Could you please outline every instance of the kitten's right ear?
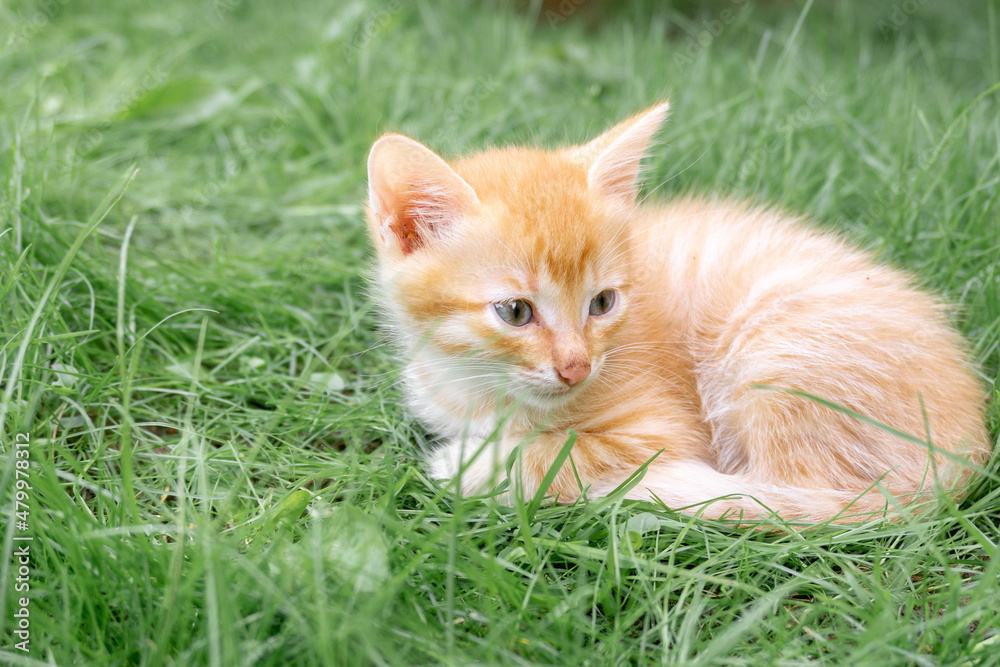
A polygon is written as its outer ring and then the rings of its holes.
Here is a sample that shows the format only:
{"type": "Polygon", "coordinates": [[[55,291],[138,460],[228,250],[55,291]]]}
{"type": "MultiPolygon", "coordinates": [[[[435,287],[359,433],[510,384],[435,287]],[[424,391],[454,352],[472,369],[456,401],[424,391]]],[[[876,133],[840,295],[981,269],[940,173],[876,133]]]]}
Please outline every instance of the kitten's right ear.
{"type": "Polygon", "coordinates": [[[373,145],[368,161],[370,211],[369,226],[373,240],[381,249],[406,256],[421,247],[434,234],[443,230],[448,224],[479,207],[479,200],[475,192],[445,161],[424,145],[401,135],[390,134],[382,137],[373,145]]]}
{"type": "Polygon", "coordinates": [[[638,193],[641,161],[645,154],[654,135],[664,121],[669,110],[669,102],[663,102],[620,123],[585,145],[571,149],[568,154],[574,160],[588,167],[588,183],[594,189],[629,206],[633,205],[638,193]]]}

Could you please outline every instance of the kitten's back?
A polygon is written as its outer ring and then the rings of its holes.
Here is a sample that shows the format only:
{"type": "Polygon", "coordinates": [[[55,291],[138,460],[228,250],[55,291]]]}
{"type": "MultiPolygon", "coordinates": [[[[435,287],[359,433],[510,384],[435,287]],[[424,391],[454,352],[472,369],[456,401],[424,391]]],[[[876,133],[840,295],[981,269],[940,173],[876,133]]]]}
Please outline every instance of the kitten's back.
{"type": "MultiPolygon", "coordinates": [[[[721,472],[749,471],[766,482],[863,490],[890,468],[886,484],[902,493],[917,491],[928,477],[927,460],[919,445],[807,398],[761,387],[776,387],[808,393],[945,449],[982,463],[990,451],[982,417],[982,391],[971,372],[963,342],[951,326],[941,301],[913,288],[908,275],[878,263],[834,236],[806,228],[798,221],[771,210],[751,208],[739,202],[683,199],[672,204],[643,210],[634,221],[636,265],[643,268],[639,294],[657,305],[649,309],[683,330],[690,357],[697,360],[695,374],[703,412],[712,429],[713,446],[721,472]]],[[[966,477],[952,468],[968,470],[945,455],[933,459],[945,478],[966,477]]]]}

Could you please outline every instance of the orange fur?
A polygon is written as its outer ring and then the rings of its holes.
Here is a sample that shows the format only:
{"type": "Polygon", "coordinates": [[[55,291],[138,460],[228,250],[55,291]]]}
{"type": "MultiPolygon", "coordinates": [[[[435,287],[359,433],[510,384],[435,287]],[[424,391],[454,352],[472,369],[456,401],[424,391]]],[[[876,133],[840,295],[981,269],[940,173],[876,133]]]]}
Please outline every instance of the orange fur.
{"type": "Polygon", "coordinates": [[[897,512],[902,505],[930,499],[941,486],[958,495],[973,465],[984,462],[990,448],[982,417],[983,394],[970,369],[963,342],[949,324],[942,303],[912,287],[908,276],[785,214],[736,202],[687,198],[661,206],[635,203],[641,160],[668,107],[664,103],[626,121],[586,145],[557,151],[516,148],[492,149],[449,165],[419,142],[389,134],[375,143],[369,160],[370,232],[379,260],[378,287],[397,338],[410,359],[405,375],[410,404],[420,418],[446,442],[430,459],[434,477],[459,479],[462,493],[486,492],[506,475],[506,460],[517,450],[510,492],[533,497],[572,429],[578,436],[570,457],[547,490],[561,502],[610,493],[644,463],[652,462],[627,497],[666,502],[669,507],[714,517],[736,515],[748,520],[769,518],[851,521],[897,512]],[[530,305],[534,318],[521,327],[503,321],[494,305],[518,299],[530,305]],[[913,436],[905,439],[801,394],[815,396],[913,436]],[[603,290],[614,290],[615,304],[604,314],[590,314],[590,303],[603,290]],[[929,437],[932,447],[912,441],[929,437]]]}

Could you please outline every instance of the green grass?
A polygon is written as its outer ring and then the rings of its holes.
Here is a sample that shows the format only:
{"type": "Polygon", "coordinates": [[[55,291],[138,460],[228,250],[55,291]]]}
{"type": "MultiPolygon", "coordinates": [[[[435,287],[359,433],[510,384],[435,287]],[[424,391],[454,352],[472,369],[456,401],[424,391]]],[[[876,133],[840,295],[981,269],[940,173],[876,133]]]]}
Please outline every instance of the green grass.
{"type": "Polygon", "coordinates": [[[92,665],[710,664],[995,665],[1000,663],[1000,468],[996,456],[962,504],[914,521],[770,536],[611,499],[573,507],[505,508],[455,497],[428,481],[420,460],[430,438],[401,408],[394,355],[380,340],[363,278],[370,258],[361,221],[367,148],[385,129],[406,132],[449,154],[496,143],[580,141],[669,93],[674,111],[650,170],[659,198],[690,191],[727,193],[784,205],[918,273],[922,282],[954,302],[992,398],[989,420],[996,438],[1000,349],[1000,7],[994,2],[715,2],[669,9],[632,3],[585,3],[568,17],[477,2],[104,2],[0,4],[0,82],[0,401],[3,528],[0,534],[0,663],[92,665]],[[17,561],[24,535],[30,543],[30,653],[16,649],[17,561]],[[13,522],[17,433],[29,440],[28,530],[13,522]]]}

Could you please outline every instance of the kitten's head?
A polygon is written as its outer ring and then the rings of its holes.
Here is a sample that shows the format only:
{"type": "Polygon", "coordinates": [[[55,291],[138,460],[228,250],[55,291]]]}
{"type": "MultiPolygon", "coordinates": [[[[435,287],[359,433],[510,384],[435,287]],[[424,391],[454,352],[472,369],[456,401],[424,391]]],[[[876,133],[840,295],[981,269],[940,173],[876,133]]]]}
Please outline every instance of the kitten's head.
{"type": "Polygon", "coordinates": [[[369,159],[369,231],[378,256],[381,296],[400,336],[411,350],[423,344],[500,389],[523,392],[528,401],[541,406],[558,404],[591,382],[600,373],[606,353],[618,343],[631,302],[629,216],[635,207],[641,158],[668,110],[666,102],[621,123],[588,144],[559,151],[508,148],[495,149],[449,164],[423,145],[400,135],[385,135],[374,144],[369,159]]]}

